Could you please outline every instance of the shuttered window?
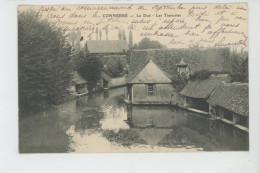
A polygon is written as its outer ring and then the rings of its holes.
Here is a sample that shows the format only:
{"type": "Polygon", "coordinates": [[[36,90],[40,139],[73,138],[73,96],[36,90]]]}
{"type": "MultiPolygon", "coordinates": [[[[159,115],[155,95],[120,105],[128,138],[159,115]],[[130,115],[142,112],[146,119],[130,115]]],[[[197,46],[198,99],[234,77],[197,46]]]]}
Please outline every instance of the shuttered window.
{"type": "Polygon", "coordinates": [[[148,84],[148,96],[153,96],[154,94],[154,89],[155,89],[153,84],[148,84]]]}

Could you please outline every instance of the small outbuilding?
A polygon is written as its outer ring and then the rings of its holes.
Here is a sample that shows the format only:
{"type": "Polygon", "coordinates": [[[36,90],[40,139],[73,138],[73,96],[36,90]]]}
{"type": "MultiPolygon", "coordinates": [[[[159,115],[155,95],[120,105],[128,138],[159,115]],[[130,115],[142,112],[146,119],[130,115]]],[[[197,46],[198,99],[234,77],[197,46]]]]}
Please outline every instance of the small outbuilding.
{"type": "Polygon", "coordinates": [[[189,65],[190,64],[186,63],[182,58],[180,62],[176,64],[177,68],[177,72],[180,74],[184,73],[185,74],[189,75],[189,65]]]}
{"type": "Polygon", "coordinates": [[[171,78],[171,76],[162,70],[158,65],[154,63],[152,59],[150,59],[144,66],[142,69],[135,71],[137,72],[133,75],[128,76],[127,81],[127,92],[129,102],[133,104],[170,104],[171,99],[171,95],[170,94],[173,90],[171,78]]]}

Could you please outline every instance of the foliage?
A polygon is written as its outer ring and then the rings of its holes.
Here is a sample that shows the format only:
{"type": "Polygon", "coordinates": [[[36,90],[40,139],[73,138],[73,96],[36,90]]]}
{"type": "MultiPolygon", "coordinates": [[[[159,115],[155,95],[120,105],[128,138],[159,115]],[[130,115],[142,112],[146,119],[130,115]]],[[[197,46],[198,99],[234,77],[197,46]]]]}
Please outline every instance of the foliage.
{"type": "Polygon", "coordinates": [[[78,52],[78,53],[73,55],[72,60],[71,59],[73,66],[73,70],[75,71],[79,70],[78,69],[82,64],[83,63],[85,62],[85,53],[82,51],[78,52]]]}
{"type": "Polygon", "coordinates": [[[102,32],[103,31],[99,30],[99,35],[101,41],[102,38],[102,32]]]}
{"type": "Polygon", "coordinates": [[[123,30],[122,33],[122,39],[125,40],[127,39],[125,34],[125,30],[123,30]]]}
{"type": "Polygon", "coordinates": [[[104,71],[111,77],[119,77],[123,76],[126,72],[126,58],[124,57],[119,56],[115,56],[111,55],[111,56],[104,58],[102,58],[102,61],[104,65],[104,67],[103,71],[104,71]]]}
{"type": "Polygon", "coordinates": [[[122,34],[122,30],[120,30],[122,29],[118,30],[118,39],[121,40],[122,40],[122,36],[123,38],[122,34]]]}
{"type": "Polygon", "coordinates": [[[232,82],[243,82],[247,83],[248,81],[248,57],[242,58],[242,54],[234,53],[231,56],[231,71],[220,71],[222,72],[204,70],[198,71],[190,75],[190,80],[196,80],[194,79],[204,80],[208,78],[212,74],[228,74],[230,77],[232,82]]]}
{"type": "Polygon", "coordinates": [[[125,130],[126,129],[121,129],[117,132],[113,131],[114,130],[109,130],[103,131],[103,136],[107,138],[109,141],[113,141],[119,143],[120,143],[125,146],[129,146],[134,144],[137,143],[145,144],[146,143],[142,137],[133,129],[129,129],[125,130]]]}
{"type": "Polygon", "coordinates": [[[190,75],[190,79],[191,81],[196,80],[205,80],[209,78],[211,76],[209,75],[215,74],[219,74],[220,72],[211,71],[205,70],[200,70],[202,71],[197,71],[190,75]]]}
{"type": "Polygon", "coordinates": [[[70,60],[71,47],[60,28],[57,28],[46,20],[41,19],[40,17],[36,17],[36,13],[33,11],[26,11],[18,14],[18,56],[19,88],[19,108],[21,112],[37,111],[51,104],[55,104],[63,100],[70,95],[68,89],[71,83],[72,71],[70,60]]]}
{"type": "Polygon", "coordinates": [[[121,77],[123,73],[123,69],[124,71],[122,63],[120,61],[116,61],[114,65],[115,66],[108,66],[108,71],[110,75],[111,73],[111,77],[121,77]]]}
{"type": "Polygon", "coordinates": [[[98,56],[88,54],[84,57],[86,58],[82,61],[78,61],[82,63],[80,64],[79,65],[77,70],[82,77],[88,81],[88,90],[91,92],[95,86],[97,82],[100,78],[101,76],[101,72],[103,68],[103,65],[100,57],[98,56]]]}
{"type": "Polygon", "coordinates": [[[106,40],[108,40],[108,29],[105,30],[106,34],[106,40]]]}
{"type": "Polygon", "coordinates": [[[133,49],[157,49],[166,48],[166,46],[162,45],[160,42],[152,40],[149,40],[151,39],[146,37],[142,39],[138,44],[137,46],[136,43],[133,47],[133,49]]]}
{"type": "Polygon", "coordinates": [[[248,55],[246,51],[246,54],[240,53],[233,53],[232,56],[231,60],[232,72],[230,75],[233,81],[248,82],[248,55]],[[244,56],[246,57],[243,57],[244,56]]]}
{"type": "Polygon", "coordinates": [[[233,72],[229,74],[231,78],[231,81],[234,82],[243,82],[248,83],[248,74],[247,73],[239,72],[233,72]]]}
{"type": "Polygon", "coordinates": [[[182,73],[183,74],[178,74],[173,76],[172,78],[172,82],[173,86],[176,90],[178,92],[180,92],[185,86],[186,84],[187,86],[188,80],[188,76],[186,74],[182,73]]]}
{"type": "Polygon", "coordinates": [[[230,76],[231,80],[231,82],[241,82],[248,83],[248,74],[243,72],[236,72],[224,71],[220,72],[214,71],[203,70],[195,72],[194,73],[190,75],[190,79],[191,81],[198,80],[205,80],[209,78],[211,76],[209,75],[216,74],[228,74],[230,76]]]}
{"type": "Polygon", "coordinates": [[[124,69],[122,62],[114,60],[111,60],[108,65],[107,70],[106,70],[111,77],[121,77],[123,75],[124,69]]]}

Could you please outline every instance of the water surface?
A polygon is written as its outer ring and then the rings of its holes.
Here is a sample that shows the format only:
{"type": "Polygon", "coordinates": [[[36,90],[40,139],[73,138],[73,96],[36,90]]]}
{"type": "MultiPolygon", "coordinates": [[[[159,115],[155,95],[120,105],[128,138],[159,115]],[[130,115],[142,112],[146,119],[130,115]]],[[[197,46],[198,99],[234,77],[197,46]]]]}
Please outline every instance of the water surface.
{"type": "Polygon", "coordinates": [[[122,88],[112,89],[107,92],[102,92],[96,93],[91,96],[85,96],[68,102],[55,108],[19,120],[19,144],[20,152],[25,153],[49,153],[53,152],[57,153],[64,152],[147,152],[186,151],[227,151],[248,150],[248,134],[221,123],[194,114],[183,110],[176,109],[166,106],[131,106],[127,105],[122,101],[125,96],[126,90],[123,86],[122,88]]]}

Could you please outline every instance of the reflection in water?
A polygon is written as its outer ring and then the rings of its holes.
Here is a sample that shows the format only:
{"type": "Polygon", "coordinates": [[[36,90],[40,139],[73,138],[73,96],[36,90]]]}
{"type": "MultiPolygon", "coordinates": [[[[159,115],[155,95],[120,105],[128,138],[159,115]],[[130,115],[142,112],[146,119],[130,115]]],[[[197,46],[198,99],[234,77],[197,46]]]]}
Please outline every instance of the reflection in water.
{"type": "Polygon", "coordinates": [[[154,106],[148,106],[150,107],[144,106],[130,106],[128,112],[132,114],[133,115],[129,115],[129,117],[132,117],[132,125],[135,127],[148,127],[167,128],[172,127],[175,125],[180,125],[185,123],[187,118],[187,115],[183,114],[183,112],[179,112],[175,110],[171,110],[168,106],[160,106],[162,107],[154,106]]]}
{"type": "Polygon", "coordinates": [[[43,112],[33,118],[20,120],[20,135],[19,146],[21,152],[124,152],[185,151],[199,151],[203,150],[208,151],[231,150],[248,150],[248,135],[230,127],[215,121],[201,117],[186,111],[171,108],[166,106],[160,107],[131,106],[124,104],[123,100],[125,92],[125,88],[118,88],[104,92],[94,93],[91,97],[87,96],[76,99],[65,104],[57,109],[43,112]]]}
{"type": "Polygon", "coordinates": [[[127,123],[125,122],[127,118],[127,115],[126,110],[124,107],[120,107],[108,105],[104,106],[102,106],[102,109],[105,115],[105,118],[100,121],[102,130],[113,130],[117,132],[118,132],[119,129],[129,129],[129,127],[127,123]]]}
{"type": "MultiPolygon", "coordinates": [[[[129,119],[133,128],[137,128],[152,127],[150,128],[145,128],[145,134],[144,136],[150,145],[155,145],[171,147],[185,146],[186,148],[190,148],[194,147],[212,151],[217,150],[248,150],[248,135],[244,133],[232,128],[233,127],[226,126],[213,120],[198,116],[189,112],[184,111],[167,107],[154,107],[132,106],[128,108],[128,112],[132,115],[128,115],[129,119]]],[[[143,134],[143,130],[139,131],[143,134]]]]}

